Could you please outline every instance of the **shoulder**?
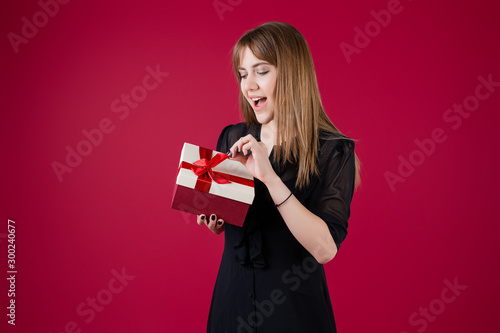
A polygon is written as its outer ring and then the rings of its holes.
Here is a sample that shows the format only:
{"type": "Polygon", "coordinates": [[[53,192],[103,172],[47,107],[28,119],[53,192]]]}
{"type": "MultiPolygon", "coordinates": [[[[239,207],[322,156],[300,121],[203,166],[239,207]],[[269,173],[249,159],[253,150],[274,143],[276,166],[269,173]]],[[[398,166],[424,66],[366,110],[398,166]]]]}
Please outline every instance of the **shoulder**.
{"type": "Polygon", "coordinates": [[[355,144],[354,140],[344,135],[339,133],[329,132],[321,132],[319,140],[320,140],[320,155],[330,155],[335,152],[339,152],[345,155],[349,155],[354,152],[355,144]]]}
{"type": "Polygon", "coordinates": [[[355,151],[354,153],[355,144],[354,140],[340,133],[322,132],[320,139],[320,150],[318,158],[320,174],[321,174],[323,180],[330,180],[330,182],[334,182],[338,180],[341,174],[342,174],[354,184],[355,166],[355,151]]]}
{"type": "Polygon", "coordinates": [[[224,127],[222,131],[220,136],[227,136],[231,135],[232,136],[239,135],[243,133],[247,130],[247,126],[246,124],[242,122],[242,123],[226,125],[228,126],[224,127]]]}

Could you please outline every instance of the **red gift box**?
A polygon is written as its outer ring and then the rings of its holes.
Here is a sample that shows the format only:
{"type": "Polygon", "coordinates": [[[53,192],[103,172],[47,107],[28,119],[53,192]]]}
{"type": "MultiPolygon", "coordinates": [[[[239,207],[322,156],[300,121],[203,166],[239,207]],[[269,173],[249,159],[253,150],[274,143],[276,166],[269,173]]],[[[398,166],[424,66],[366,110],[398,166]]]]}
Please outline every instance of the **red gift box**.
{"type": "Polygon", "coordinates": [[[253,201],[254,195],[254,184],[253,177],[240,162],[229,160],[226,154],[190,144],[185,143],[182,150],[177,177],[171,208],[193,214],[215,214],[226,223],[242,226],[249,207],[253,201]]]}

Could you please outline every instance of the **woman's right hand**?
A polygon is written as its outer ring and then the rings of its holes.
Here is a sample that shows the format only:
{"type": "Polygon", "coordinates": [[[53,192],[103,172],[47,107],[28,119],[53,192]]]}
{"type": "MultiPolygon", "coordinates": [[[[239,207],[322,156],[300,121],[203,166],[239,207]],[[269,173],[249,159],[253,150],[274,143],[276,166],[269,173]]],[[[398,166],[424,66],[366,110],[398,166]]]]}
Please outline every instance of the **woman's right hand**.
{"type": "Polygon", "coordinates": [[[221,219],[217,219],[217,215],[213,214],[208,217],[204,214],[199,214],[201,215],[197,215],[197,221],[198,225],[205,225],[213,232],[218,235],[224,231],[224,221],[221,219]]]}

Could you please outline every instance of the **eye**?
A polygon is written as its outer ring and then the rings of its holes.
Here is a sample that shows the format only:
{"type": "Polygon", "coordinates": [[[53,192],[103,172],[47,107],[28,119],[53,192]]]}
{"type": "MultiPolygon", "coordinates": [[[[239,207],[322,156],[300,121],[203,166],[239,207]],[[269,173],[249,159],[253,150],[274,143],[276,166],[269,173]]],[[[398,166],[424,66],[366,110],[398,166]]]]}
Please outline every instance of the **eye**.
{"type": "Polygon", "coordinates": [[[240,77],[241,79],[245,79],[248,75],[249,74],[244,74],[240,73],[240,77]]]}
{"type": "Polygon", "coordinates": [[[262,75],[264,75],[268,73],[270,71],[268,70],[266,71],[261,71],[259,72],[258,70],[257,74],[262,75]]]}

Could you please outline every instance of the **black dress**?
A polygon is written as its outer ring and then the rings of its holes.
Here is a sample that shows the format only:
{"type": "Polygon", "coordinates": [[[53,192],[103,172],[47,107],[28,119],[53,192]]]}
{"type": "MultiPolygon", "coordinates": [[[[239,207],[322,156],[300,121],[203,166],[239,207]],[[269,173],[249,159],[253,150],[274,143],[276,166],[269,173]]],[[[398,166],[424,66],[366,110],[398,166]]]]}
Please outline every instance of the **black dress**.
{"type": "MultiPolygon", "coordinates": [[[[255,178],[255,199],[250,207],[243,228],[225,223],[225,245],[211,303],[207,327],[207,333],[258,333],[304,332],[311,333],[336,332],[336,328],[323,266],[294,238],[275,206],[266,186],[255,178]]],[[[273,150],[270,157],[273,168],[297,199],[307,208],[325,221],[338,248],[346,236],[355,176],[354,143],[351,139],[335,133],[323,133],[320,142],[319,164],[320,176],[313,178],[309,186],[302,190],[296,189],[297,167],[293,165],[288,165],[280,171],[273,161],[273,150]]],[[[217,151],[226,152],[240,137],[251,134],[260,142],[260,125],[247,126],[243,123],[235,125],[229,125],[222,131],[217,144],[217,151]]],[[[322,251],[319,244],[317,251],[322,251]]]]}

